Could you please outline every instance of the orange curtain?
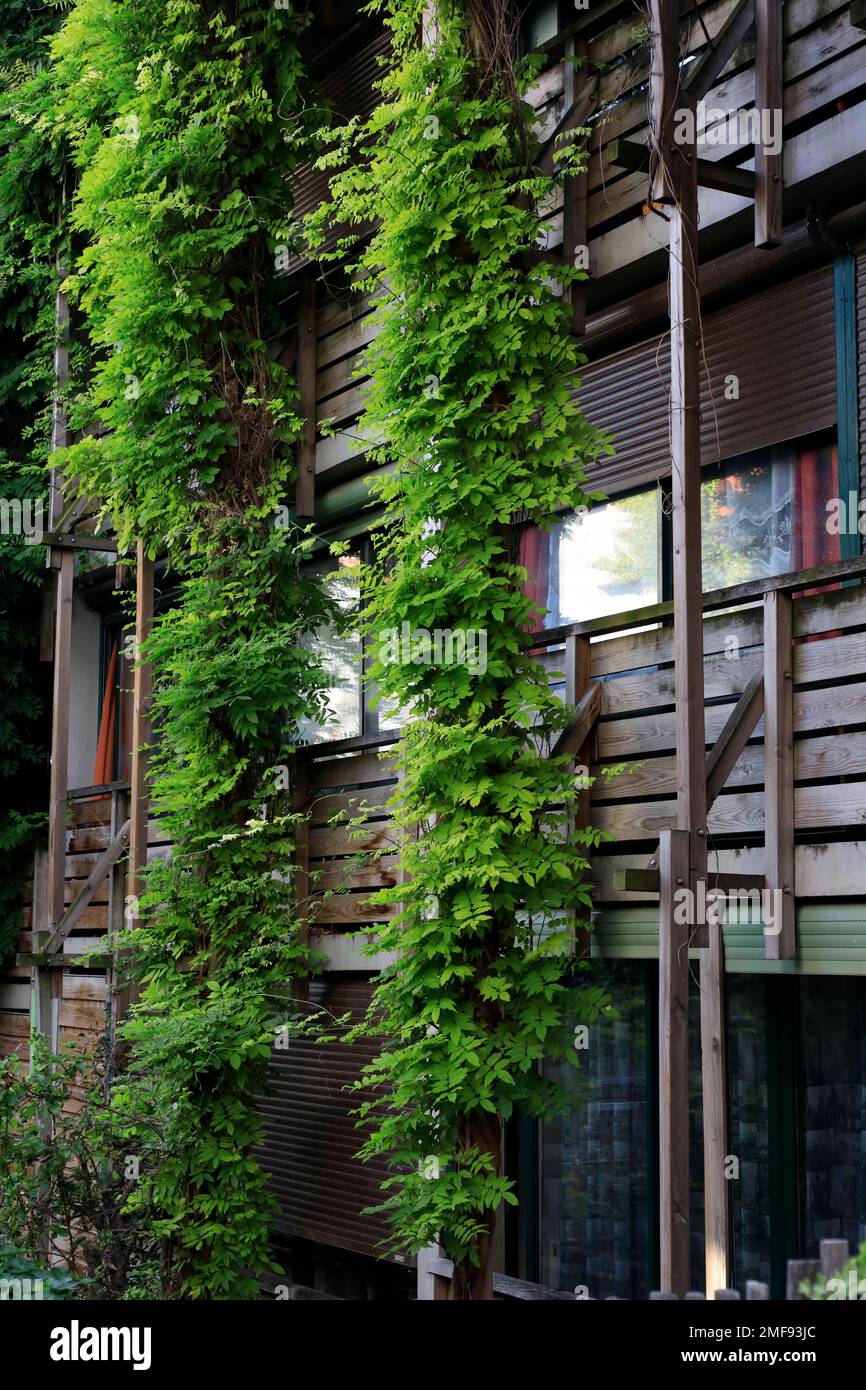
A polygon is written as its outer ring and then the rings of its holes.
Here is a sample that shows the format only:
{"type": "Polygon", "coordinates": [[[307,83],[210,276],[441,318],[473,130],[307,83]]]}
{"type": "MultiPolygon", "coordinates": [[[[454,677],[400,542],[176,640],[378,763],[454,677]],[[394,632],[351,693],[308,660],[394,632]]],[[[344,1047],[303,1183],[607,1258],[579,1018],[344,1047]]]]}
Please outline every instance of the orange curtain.
{"type": "Polygon", "coordinates": [[[105,785],[113,780],[115,727],[116,719],[116,693],[117,647],[116,643],[112,645],[103,695],[102,709],[93,777],[93,785],[105,785]]]}

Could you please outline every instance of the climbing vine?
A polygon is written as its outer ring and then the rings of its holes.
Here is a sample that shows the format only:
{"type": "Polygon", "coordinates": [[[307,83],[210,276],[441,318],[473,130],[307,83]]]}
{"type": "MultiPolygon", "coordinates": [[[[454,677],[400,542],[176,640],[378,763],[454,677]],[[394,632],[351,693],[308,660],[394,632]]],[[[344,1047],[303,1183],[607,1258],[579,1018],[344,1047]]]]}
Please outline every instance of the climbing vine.
{"type": "Polygon", "coordinates": [[[47,54],[46,43],[59,18],[50,7],[36,10],[22,0],[9,0],[0,19],[0,48],[5,58],[0,74],[0,338],[0,649],[4,653],[0,682],[0,773],[3,788],[0,815],[0,965],[17,948],[28,861],[36,834],[44,825],[45,782],[38,774],[45,762],[46,695],[37,653],[44,558],[37,533],[44,518],[45,479],[41,463],[50,426],[51,374],[53,323],[52,263],[57,247],[61,185],[55,155],[34,128],[47,80],[43,70],[47,54]]]}
{"type": "Polygon", "coordinates": [[[375,5],[392,32],[396,63],[381,83],[383,101],[368,121],[351,124],[321,164],[331,171],[333,203],[311,222],[310,236],[319,245],[328,221],[350,226],[336,253],[354,258],[360,288],[380,294],[379,332],[363,364],[371,378],[362,425],[378,463],[397,465],[381,486],[388,517],[378,563],[366,579],[371,638],[383,648],[376,670],[383,696],[407,713],[397,757],[401,783],[390,805],[401,837],[405,882],[380,896],[400,909],[379,931],[375,947],[397,953],[375,994],[367,1027],[385,1040],[364,1081],[374,1089],[359,1112],[372,1129],[362,1153],[388,1156],[395,1168],[386,1198],[397,1244],[417,1251],[437,1237],[455,1263],[454,1298],[491,1297],[491,1245],[498,1207],[517,1198],[503,1167],[503,1121],[518,1112],[541,1117],[556,1100],[553,1084],[541,1072],[542,1060],[573,1053],[573,1026],[594,1019],[605,1002],[599,987],[579,984],[580,969],[567,951],[568,923],[588,916],[587,851],[601,836],[573,822],[578,789],[569,759],[550,755],[552,742],[571,716],[526,648],[526,636],[539,622],[518,557],[519,520],[549,529],[558,508],[583,504],[584,466],[606,446],[574,401],[579,360],[559,294],[579,273],[538,260],[540,215],[553,204],[554,180],[540,174],[526,93],[534,66],[515,59],[509,6],[441,0],[434,11],[421,0],[382,0],[375,5]],[[435,660],[423,635],[470,633],[487,643],[485,662],[435,660]],[[406,631],[419,642],[400,657],[389,635],[406,631]],[[359,229],[377,223],[371,242],[359,229]]]}
{"type": "Polygon", "coordinates": [[[262,1134],[259,1107],[276,1024],[297,1014],[291,986],[312,964],[304,942],[305,904],[294,901],[291,865],[298,816],[286,775],[298,723],[325,718],[325,677],[306,637],[333,614],[327,594],[303,572],[311,541],[287,516],[298,421],[292,379],[278,359],[292,284],[276,273],[294,238],[287,176],[310,148],[303,6],[243,0],[76,0],[52,43],[49,76],[34,78],[29,120],[40,137],[69,160],[75,185],[68,217],[68,294],[81,351],[66,401],[74,442],[54,458],[81,493],[98,498],[114,525],[122,554],[138,536],[170,576],[176,601],[157,618],[149,645],[134,656],[153,663],[155,737],[151,804],[174,851],[149,869],[141,903],[131,902],[123,947],[141,994],[123,1031],[127,1057],[109,1098],[136,1175],[122,1212],[156,1238],[155,1277],[162,1297],[245,1297],[268,1262],[269,1197],[255,1150],[262,1134]]]}

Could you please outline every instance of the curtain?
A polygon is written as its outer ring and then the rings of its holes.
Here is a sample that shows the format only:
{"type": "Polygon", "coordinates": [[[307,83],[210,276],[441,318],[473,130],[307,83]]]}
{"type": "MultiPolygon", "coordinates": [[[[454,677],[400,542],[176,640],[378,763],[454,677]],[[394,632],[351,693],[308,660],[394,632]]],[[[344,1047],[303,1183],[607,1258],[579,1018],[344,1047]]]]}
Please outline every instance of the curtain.
{"type": "Polygon", "coordinates": [[[117,706],[116,689],[117,663],[118,652],[117,644],[113,643],[107,671],[103,695],[101,716],[93,776],[93,785],[105,785],[113,780],[114,764],[114,748],[117,706]]]}

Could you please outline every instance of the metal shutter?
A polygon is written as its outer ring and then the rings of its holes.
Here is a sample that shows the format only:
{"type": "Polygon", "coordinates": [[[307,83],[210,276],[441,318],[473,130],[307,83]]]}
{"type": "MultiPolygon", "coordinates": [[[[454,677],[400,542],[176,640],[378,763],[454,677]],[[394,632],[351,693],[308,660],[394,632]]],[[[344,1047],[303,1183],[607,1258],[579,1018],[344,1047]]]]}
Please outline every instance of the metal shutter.
{"type": "MultiPolygon", "coordinates": [[[[338,1043],[322,1045],[309,1041],[292,1041],[285,1051],[273,1051],[269,1092],[262,1104],[266,1130],[262,1158],[280,1211],[272,1226],[274,1231],[365,1254],[382,1254],[377,1243],[387,1235],[388,1223],[382,1216],[364,1216],[361,1210],[382,1200],[380,1184],[388,1171],[384,1161],[362,1163],[354,1157],[364,1139],[350,1112],[358,1107],[359,1098],[344,1089],[359,1076],[363,1065],[377,1054],[373,1040],[364,1040],[350,1045],[338,1043]]],[[[311,985],[311,1001],[338,1017],[349,1012],[354,1022],[364,1016],[374,987],[369,977],[331,974],[311,985]]]]}
{"type": "MultiPolygon", "coordinates": [[[[831,426],[836,422],[834,295],[832,266],[823,266],[704,316],[705,371],[702,376],[702,460],[708,464],[831,426]],[[739,399],[725,399],[725,378],[732,373],[738,378],[739,399]]],[[[611,494],[670,475],[668,406],[670,374],[668,335],[659,336],[584,367],[579,399],[587,417],[610,434],[617,452],[591,472],[591,485],[611,494]]],[[[866,296],[861,273],[860,296],[866,296]]]]}

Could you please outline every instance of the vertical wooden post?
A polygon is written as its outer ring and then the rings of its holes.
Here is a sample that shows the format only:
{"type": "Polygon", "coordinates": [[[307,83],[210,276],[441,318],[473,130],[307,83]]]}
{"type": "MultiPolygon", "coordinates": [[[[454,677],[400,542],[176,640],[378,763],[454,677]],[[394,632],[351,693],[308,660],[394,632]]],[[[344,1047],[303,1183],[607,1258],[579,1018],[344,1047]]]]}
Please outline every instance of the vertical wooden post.
{"type": "MultiPolygon", "coordinates": [[[[577,248],[586,246],[588,242],[587,170],[573,176],[563,176],[563,259],[567,265],[574,267],[577,248]]],[[[586,59],[587,46],[585,41],[571,39],[566,42],[564,61],[564,106],[567,111],[575,101],[576,73],[571,58],[586,59]]],[[[586,290],[584,282],[576,282],[568,288],[567,293],[571,314],[571,331],[577,336],[584,335],[586,322],[586,290]]]]}
{"type": "MultiPolygon", "coordinates": [[[[566,656],[565,663],[566,683],[565,698],[568,705],[576,705],[589,686],[591,673],[591,645],[588,637],[571,634],[566,639],[566,656]]],[[[574,809],[573,824],[575,828],[586,828],[590,823],[590,790],[588,786],[580,790],[574,809]]],[[[586,930],[578,930],[575,922],[573,949],[577,956],[589,955],[591,949],[589,935],[586,930]]],[[[583,766],[589,769],[589,739],[574,754],[575,771],[583,766]]]]}
{"type": "MultiPolygon", "coordinates": [[[[65,902],[65,865],[66,855],[72,620],[74,573],[74,551],[67,548],[60,551],[56,590],[48,843],[43,922],[36,921],[37,902],[34,898],[34,948],[37,952],[58,925],[63,915],[65,902]]],[[[54,1050],[59,1037],[59,1011],[63,980],[62,956],[56,967],[35,966],[34,984],[40,1030],[54,1050]]]]}
{"type": "MultiPolygon", "coordinates": [[[[137,916],[138,902],[144,890],[143,871],[147,862],[149,797],[147,782],[151,733],[152,663],[142,660],[142,647],[152,629],[154,594],[154,562],[146,556],[143,539],[137,540],[133,696],[130,795],[130,837],[127,882],[127,918],[137,916]]],[[[133,999],[133,993],[127,983],[117,989],[114,1013],[119,1023],[133,999]]]]}
{"type": "MultiPolygon", "coordinates": [[[[107,1088],[110,1084],[114,1066],[119,996],[115,989],[117,966],[117,939],[125,925],[125,911],[126,865],[121,861],[115,863],[110,870],[108,893],[108,927],[109,937],[114,943],[111,963],[107,968],[109,972],[106,983],[106,1020],[107,1024],[105,1084],[107,1088]]],[[[112,801],[110,835],[112,840],[129,817],[129,794],[124,788],[117,788],[112,793],[112,801]]]]}
{"type": "Polygon", "coordinates": [[[728,1220],[729,1216],[728,1181],[725,1175],[725,1163],[728,1153],[728,1134],[723,930],[720,919],[708,923],[709,943],[700,958],[701,1021],[701,1047],[703,1110],[706,1299],[713,1300],[716,1290],[727,1288],[729,1284],[728,1220]]]}
{"type": "Polygon", "coordinates": [[[689,836],[686,830],[662,830],[659,848],[660,902],[659,954],[659,1143],[661,1290],[683,1296],[689,1288],[689,1055],[688,1050],[689,924],[675,921],[675,893],[689,885],[689,836]]]}
{"type": "MultiPolygon", "coordinates": [[[[775,120],[774,113],[783,111],[783,37],[781,0],[755,0],[756,97],[755,104],[759,118],[766,112],[775,120]]],[[[783,238],[783,148],[776,153],[769,153],[759,139],[756,145],[755,162],[756,183],[755,194],[755,247],[763,249],[781,246],[783,238]]]]}
{"type": "MultiPolygon", "coordinates": [[[[293,803],[295,811],[305,817],[297,831],[294,856],[295,869],[294,884],[295,901],[304,921],[301,933],[302,944],[308,945],[311,907],[310,898],[309,845],[309,814],[310,798],[308,761],[295,753],[294,761],[293,803]]],[[[292,981],[293,994],[298,1003],[306,1003],[309,999],[309,980],[305,978],[292,981]]]]}
{"type": "MultiPolygon", "coordinates": [[[[34,954],[38,954],[50,934],[46,929],[48,917],[47,903],[48,857],[46,850],[38,849],[34,853],[33,874],[33,886],[31,927],[32,931],[32,947],[34,954]]],[[[51,976],[47,969],[35,967],[32,976],[32,1001],[31,1018],[32,1028],[46,1039],[50,1038],[51,1018],[51,976]]],[[[31,1068],[33,1060],[31,1049],[31,1068]]]]}
{"type": "Polygon", "coordinates": [[[660,846],[660,944],[659,961],[661,1245],[662,1289],[684,1294],[688,1288],[689,1211],[688,1080],[688,943],[706,945],[706,923],[697,919],[697,884],[706,874],[706,766],[703,669],[700,468],[700,298],[698,283],[697,172],[695,142],[674,139],[676,111],[688,100],[679,83],[679,0],[651,0],[651,53],[650,96],[655,195],[667,203],[670,229],[669,294],[671,353],[671,440],[677,828],[660,846]],[[690,927],[674,922],[674,892],[685,884],[691,891],[690,927]]]}
{"type": "Polygon", "coordinates": [[[774,926],[781,929],[773,935],[765,935],[765,949],[767,960],[793,959],[796,951],[793,752],[792,601],[790,594],[771,592],[764,597],[764,649],[765,873],[767,888],[777,894],[774,926]]]}
{"type": "Polygon", "coordinates": [[[297,476],[295,509],[298,517],[312,518],[315,511],[315,478],[317,411],[316,373],[317,369],[317,291],[315,275],[310,271],[300,276],[297,335],[297,367],[299,410],[303,423],[297,450],[297,476]]]}

